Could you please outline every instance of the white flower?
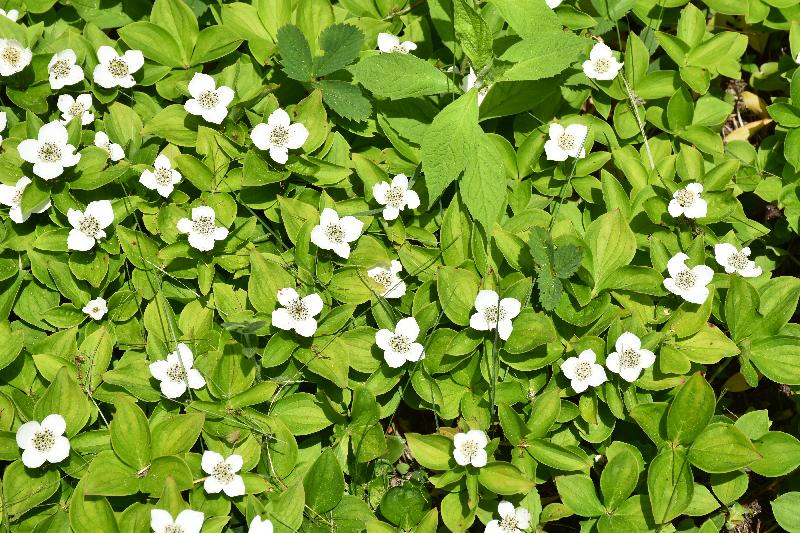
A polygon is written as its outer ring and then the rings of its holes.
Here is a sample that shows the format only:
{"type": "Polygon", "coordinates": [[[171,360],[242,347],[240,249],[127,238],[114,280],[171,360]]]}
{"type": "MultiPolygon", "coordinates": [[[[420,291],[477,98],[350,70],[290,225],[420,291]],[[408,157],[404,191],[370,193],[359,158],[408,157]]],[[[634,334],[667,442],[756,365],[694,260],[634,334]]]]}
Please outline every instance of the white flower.
{"type": "Polygon", "coordinates": [[[329,208],[325,208],[322,212],[320,218],[320,223],[312,229],[311,236],[311,242],[320,248],[326,250],[333,250],[336,254],[345,259],[349,258],[350,250],[350,242],[356,241],[359,237],[363,228],[363,222],[352,216],[345,216],[340,219],[337,212],[329,208]]]}
{"type": "Polygon", "coordinates": [[[22,463],[29,468],[38,468],[46,462],[55,463],[61,462],[68,457],[70,450],[70,444],[67,438],[63,435],[66,429],[66,420],[59,414],[50,414],[40,422],[30,421],[20,426],[16,433],[16,442],[23,451],[22,456],[22,463]]]}
{"type": "Polygon", "coordinates": [[[67,94],[63,94],[58,97],[57,104],[58,109],[62,112],[62,122],[65,124],[69,123],[73,118],[80,118],[81,124],[86,125],[90,124],[94,119],[94,114],[89,111],[92,106],[92,98],[90,94],[79,94],[76,99],[71,95],[67,94]]]}
{"type": "Polygon", "coordinates": [[[106,133],[102,131],[99,131],[95,134],[94,143],[96,147],[104,149],[108,154],[109,158],[113,161],[119,161],[125,157],[124,151],[120,145],[116,143],[112,143],[106,133]]]}
{"type": "Polygon", "coordinates": [[[401,298],[406,292],[406,283],[399,278],[398,273],[403,270],[402,265],[399,260],[392,260],[388,269],[379,266],[368,270],[367,275],[384,288],[380,296],[386,298],[401,298]]]}
{"type": "Polygon", "coordinates": [[[400,368],[406,361],[416,362],[425,357],[422,344],[414,342],[420,334],[420,329],[415,318],[409,317],[400,320],[397,324],[394,332],[387,329],[382,329],[376,332],[376,343],[379,348],[384,351],[384,358],[387,364],[392,368],[400,368]]]}
{"type": "Polygon", "coordinates": [[[273,533],[273,525],[271,521],[267,519],[261,519],[259,515],[253,518],[253,519],[249,527],[248,533],[273,533]]]}
{"type": "Polygon", "coordinates": [[[703,190],[703,185],[696,183],[690,183],[685,188],[678,190],[673,194],[673,198],[668,205],[668,212],[674,217],[678,217],[682,215],[692,219],[704,217],[707,213],[707,202],[699,195],[703,190]]]}
{"type": "Polygon", "coordinates": [[[173,521],[172,515],[168,511],[160,509],[151,509],[151,528],[154,533],[200,533],[204,520],[204,513],[188,509],[181,511],[173,521]]]}
{"type": "Polygon", "coordinates": [[[61,122],[55,121],[44,125],[39,129],[37,139],[25,139],[18,145],[17,149],[22,159],[33,164],[33,173],[45,180],[51,180],[61,175],[66,167],[73,167],[80,161],[81,155],[75,153],[75,147],[68,143],[68,133],[66,127],[61,122]]]}
{"type": "Polygon", "coordinates": [[[21,43],[13,39],[0,39],[0,75],[5,76],[11,76],[21,71],[30,64],[32,57],[32,52],[29,48],[25,48],[21,43]]]}
{"type": "Polygon", "coordinates": [[[114,214],[111,202],[107,200],[91,201],[84,212],[70,208],[67,214],[68,220],[73,227],[68,236],[67,247],[71,250],[86,251],[91,249],[99,239],[107,237],[104,229],[114,222],[114,214]]]}
{"type": "Polygon", "coordinates": [[[93,74],[94,81],[103,88],[110,89],[115,87],[132,88],[136,83],[132,75],[144,66],[144,58],[142,52],[138,50],[128,50],[123,55],[119,55],[113,47],[103,45],[96,51],[99,62],[95,68],[93,74]]]}
{"type": "Polygon", "coordinates": [[[32,213],[41,213],[50,208],[51,204],[49,199],[40,207],[34,209],[30,212],[23,212],[21,209],[21,201],[24,190],[31,181],[28,177],[22,176],[14,186],[0,184],[0,203],[10,207],[9,213],[9,217],[13,222],[22,223],[26,221],[32,213]]]}
{"type": "Polygon", "coordinates": [[[498,508],[498,513],[500,516],[500,520],[491,520],[487,525],[485,529],[485,533],[521,533],[530,526],[530,512],[523,507],[515,508],[512,503],[504,500],[499,503],[498,508]]]}
{"type": "Polygon", "coordinates": [[[378,34],[377,42],[379,50],[383,53],[395,53],[407,54],[412,51],[416,50],[417,46],[415,43],[408,41],[401,42],[398,36],[388,33],[382,33],[384,32],[378,34]]]}
{"type": "Polygon", "coordinates": [[[588,60],[584,61],[583,66],[583,70],[587,77],[598,80],[613,80],[623,66],[623,63],[617,61],[612,52],[611,48],[603,43],[598,43],[593,46],[588,60]]]}
{"type": "Polygon", "coordinates": [[[420,200],[418,195],[415,191],[408,189],[408,178],[403,174],[399,174],[392,179],[391,185],[387,182],[381,182],[374,185],[373,192],[376,201],[380,204],[386,206],[383,210],[383,216],[385,220],[395,220],[399,215],[400,211],[406,208],[415,209],[420,206],[420,200]]]}
{"type": "Polygon", "coordinates": [[[569,157],[580,158],[584,158],[586,154],[584,143],[588,134],[588,130],[587,126],[580,124],[573,124],[569,125],[565,128],[559,124],[554,123],[549,126],[549,138],[545,143],[544,147],[547,159],[553,161],[564,161],[569,157]]]}
{"type": "Polygon", "coordinates": [[[488,458],[485,448],[488,443],[488,439],[485,433],[480,430],[471,430],[466,433],[457,433],[454,437],[454,447],[453,456],[457,463],[462,466],[471,465],[475,467],[482,467],[486,465],[488,458]]]}
{"type": "Polygon", "coordinates": [[[711,281],[713,277],[713,271],[710,267],[703,265],[698,265],[689,269],[684,263],[689,257],[683,252],[677,254],[668,261],[667,266],[668,272],[671,277],[664,279],[663,284],[672,293],[682,297],[685,300],[691,303],[700,304],[704,303],[710,292],[707,286],[711,281]]]}
{"type": "Polygon", "coordinates": [[[192,209],[192,220],[185,218],[180,219],[177,224],[178,231],[188,234],[188,241],[191,246],[200,251],[209,251],[213,249],[215,241],[220,240],[224,240],[228,235],[228,230],[223,227],[217,227],[215,221],[215,213],[212,207],[204,206],[199,206],[192,209]]]}
{"type": "MultiPolygon", "coordinates": [[[[462,80],[462,89],[465,93],[472,89],[476,85],[478,80],[477,76],[472,67],[470,67],[469,72],[462,80]]],[[[484,85],[479,88],[478,93],[478,105],[480,106],[482,102],[486,96],[492,85],[484,85]]]]}
{"type": "MultiPolygon", "coordinates": [[[[176,170],[171,168],[171,162],[167,157],[162,154],[155,159],[153,171],[147,169],[143,171],[140,177],[140,183],[149,189],[157,191],[162,197],[166,198],[170,196],[174,189],[174,185],[181,181],[182,175],[176,170]]],[[[213,247],[213,241],[210,246],[213,247]]]]}
{"type": "Polygon", "coordinates": [[[744,277],[758,277],[762,272],[761,267],[756,266],[755,262],[749,259],[751,252],[750,247],[744,247],[739,252],[733,244],[725,243],[721,243],[714,246],[715,258],[719,265],[724,267],[726,272],[730,274],[735,272],[744,277]]]}
{"type": "Polygon", "coordinates": [[[561,4],[563,0],[545,0],[547,6],[553,9],[557,7],[561,4]]]}
{"type": "Polygon", "coordinates": [[[596,363],[596,355],[590,348],[582,352],[576,357],[571,357],[562,363],[560,368],[565,377],[571,380],[571,387],[578,393],[584,392],[589,386],[596,387],[604,383],[607,379],[604,368],[600,365],[596,363]]]}
{"type": "Polygon", "coordinates": [[[499,337],[503,340],[507,340],[513,331],[512,320],[521,312],[521,303],[516,298],[504,298],[500,301],[498,293],[492,290],[480,290],[475,301],[475,308],[477,312],[470,317],[470,327],[479,331],[488,331],[497,329],[499,337]]]}
{"type": "Polygon", "coordinates": [[[108,309],[106,300],[101,297],[89,301],[83,308],[83,312],[89,315],[92,319],[96,320],[100,320],[107,313],[108,309]]]}
{"type": "Polygon", "coordinates": [[[257,124],[251,133],[251,138],[256,147],[262,150],[268,150],[271,158],[275,162],[283,164],[288,161],[288,149],[298,149],[302,147],[309,135],[308,131],[304,125],[299,123],[291,124],[289,114],[280,108],[272,112],[268,118],[267,123],[257,124]]]}
{"type": "Polygon", "coordinates": [[[191,114],[201,116],[204,120],[219,125],[229,113],[227,107],[234,98],[234,90],[224,85],[217,88],[214,80],[211,76],[201,73],[195,73],[188,85],[188,89],[191,97],[184,105],[186,111],[191,114]]]}
{"type": "Polygon", "coordinates": [[[4,16],[12,21],[16,22],[18,19],[19,13],[16,9],[12,9],[7,11],[0,9],[0,16],[4,16]]]}
{"type": "Polygon", "coordinates": [[[611,371],[618,374],[627,382],[632,382],[639,378],[643,370],[652,366],[656,359],[655,355],[652,351],[641,348],[641,341],[637,336],[629,332],[625,332],[616,339],[615,347],[616,351],[609,354],[606,359],[606,367],[611,371]]]}
{"type": "Polygon", "coordinates": [[[165,397],[172,399],[177,398],[183,395],[187,388],[198,389],[206,386],[206,381],[198,370],[193,367],[193,353],[185,343],[177,343],[177,350],[168,354],[167,359],[153,362],[149,366],[152,376],[160,382],[160,388],[165,397]]]}
{"type": "Polygon", "coordinates": [[[75,52],[71,49],[66,49],[53,55],[48,65],[49,79],[52,90],[58,90],[68,85],[74,85],[84,80],[84,72],[80,65],[76,64],[77,58],[75,52]]]}
{"type": "Polygon", "coordinates": [[[281,307],[276,309],[272,312],[272,325],[283,330],[293,330],[304,338],[313,336],[317,328],[317,322],[315,318],[323,309],[323,302],[319,294],[313,294],[300,298],[296,290],[292,288],[281,288],[276,295],[281,307]]]}
{"type": "Polygon", "coordinates": [[[227,458],[223,458],[219,453],[208,450],[203,453],[201,464],[203,471],[210,475],[205,478],[204,484],[204,488],[207,493],[215,494],[221,491],[230,497],[242,496],[245,492],[245,486],[242,477],[236,473],[241,470],[243,463],[243,459],[241,455],[233,454],[227,458]]]}

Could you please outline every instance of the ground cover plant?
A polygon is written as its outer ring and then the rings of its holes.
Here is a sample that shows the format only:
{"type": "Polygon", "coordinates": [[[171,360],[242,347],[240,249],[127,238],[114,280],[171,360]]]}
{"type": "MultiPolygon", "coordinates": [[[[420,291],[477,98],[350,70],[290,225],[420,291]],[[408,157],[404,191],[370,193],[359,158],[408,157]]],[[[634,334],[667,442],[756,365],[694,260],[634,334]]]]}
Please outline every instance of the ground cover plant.
{"type": "Polygon", "coordinates": [[[0,0],[0,431],[0,530],[7,532],[449,532],[800,532],[800,493],[797,394],[800,383],[800,279],[800,5],[794,0],[255,0],[249,2],[190,0],[0,0]]]}

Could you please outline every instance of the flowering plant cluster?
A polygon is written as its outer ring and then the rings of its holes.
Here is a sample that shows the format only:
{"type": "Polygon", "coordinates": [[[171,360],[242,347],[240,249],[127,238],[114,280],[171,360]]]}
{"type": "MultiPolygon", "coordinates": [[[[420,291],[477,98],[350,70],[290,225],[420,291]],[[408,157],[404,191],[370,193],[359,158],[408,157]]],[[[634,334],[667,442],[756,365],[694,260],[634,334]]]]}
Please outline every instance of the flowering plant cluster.
{"type": "Polygon", "coordinates": [[[800,260],[800,6],[788,0],[140,0],[0,0],[0,530],[13,532],[249,533],[533,532],[800,531],[798,388],[800,384],[800,260]]]}

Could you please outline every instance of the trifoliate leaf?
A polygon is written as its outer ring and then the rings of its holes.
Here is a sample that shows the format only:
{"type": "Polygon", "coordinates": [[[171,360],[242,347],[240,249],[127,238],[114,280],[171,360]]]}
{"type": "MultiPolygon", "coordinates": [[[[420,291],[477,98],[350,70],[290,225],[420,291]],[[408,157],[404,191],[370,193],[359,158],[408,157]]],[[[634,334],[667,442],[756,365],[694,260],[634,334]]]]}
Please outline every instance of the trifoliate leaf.
{"type": "Polygon", "coordinates": [[[312,77],[312,57],[309,45],[305,37],[299,28],[293,25],[286,25],[279,30],[277,36],[277,43],[282,59],[283,69],[287,76],[299,81],[309,81],[312,77]]]}
{"type": "Polygon", "coordinates": [[[583,254],[582,250],[576,246],[572,245],[564,245],[556,248],[553,257],[553,268],[556,275],[560,278],[565,279],[570,277],[577,271],[580,266],[583,254]]]}
{"type": "Polygon", "coordinates": [[[553,261],[553,246],[551,238],[546,229],[536,226],[531,229],[529,239],[530,253],[537,265],[550,267],[553,261]]]}
{"type": "Polygon", "coordinates": [[[549,268],[545,267],[538,270],[537,286],[539,293],[539,302],[543,309],[550,311],[554,310],[558,305],[560,301],[562,292],[562,284],[560,280],[554,276],[549,268]]]}
{"type": "Polygon", "coordinates": [[[322,93],[323,100],[329,108],[344,118],[360,122],[366,121],[370,116],[372,112],[372,107],[370,103],[358,87],[347,82],[336,80],[323,80],[318,83],[322,93]]]}
{"type": "Polygon", "coordinates": [[[356,59],[362,47],[363,41],[363,34],[357,27],[347,24],[335,24],[325,29],[319,36],[319,45],[324,51],[324,55],[315,59],[314,72],[315,76],[323,76],[344,68],[356,59]]]}

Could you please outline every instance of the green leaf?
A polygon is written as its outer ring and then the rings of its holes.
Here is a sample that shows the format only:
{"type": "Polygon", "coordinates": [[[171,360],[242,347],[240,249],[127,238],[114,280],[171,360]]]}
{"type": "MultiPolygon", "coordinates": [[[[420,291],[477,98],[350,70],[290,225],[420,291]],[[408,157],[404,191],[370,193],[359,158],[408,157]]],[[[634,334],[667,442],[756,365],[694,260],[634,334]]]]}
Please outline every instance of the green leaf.
{"type": "Polygon", "coordinates": [[[559,476],[555,478],[556,487],[562,500],[567,507],[575,513],[581,516],[590,517],[600,516],[606,512],[605,508],[598,498],[594,483],[589,476],[582,474],[575,474],[566,476],[559,476]]]}
{"type": "Polygon", "coordinates": [[[583,250],[575,245],[568,244],[556,247],[553,256],[553,268],[555,273],[559,278],[566,279],[572,276],[579,268],[582,260],[583,250]]]}
{"type": "Polygon", "coordinates": [[[312,77],[312,55],[308,42],[302,32],[297,26],[291,25],[285,25],[278,31],[277,38],[277,43],[281,56],[283,69],[287,76],[298,81],[309,81],[312,77]]]}
{"type": "Polygon", "coordinates": [[[121,459],[132,467],[140,469],[150,463],[150,433],[148,423],[144,413],[133,401],[121,396],[115,403],[116,412],[110,425],[111,441],[113,449],[121,459]]]}
{"type": "Polygon", "coordinates": [[[211,26],[203,29],[199,34],[196,45],[192,53],[190,62],[193,66],[217,60],[231,53],[237,49],[243,40],[234,35],[224,26],[211,26]]]}
{"type": "Polygon", "coordinates": [[[373,55],[364,58],[348,69],[353,75],[355,80],[376,96],[392,99],[392,100],[445,93],[452,90],[452,85],[447,75],[429,63],[411,54],[390,53],[373,55]]]}
{"type": "Polygon", "coordinates": [[[539,303],[545,311],[552,311],[557,307],[560,302],[562,294],[562,282],[556,277],[553,274],[549,267],[542,267],[537,270],[537,280],[536,280],[539,298],[539,303]]]}
{"type": "Polygon", "coordinates": [[[4,512],[12,521],[16,521],[21,515],[45,501],[56,492],[60,484],[60,478],[58,469],[26,469],[21,461],[14,461],[4,469],[2,482],[3,486],[4,512]]]}
{"type": "Polygon", "coordinates": [[[623,448],[623,450],[615,455],[611,458],[601,474],[600,483],[601,490],[606,507],[612,510],[617,509],[634,491],[638,482],[639,470],[639,465],[633,453],[623,448]]]}
{"type": "Polygon", "coordinates": [[[492,56],[493,35],[486,22],[470,3],[465,0],[455,0],[453,4],[454,14],[454,29],[465,54],[469,57],[472,67],[477,71],[483,68],[492,56]]]}
{"type": "Polygon", "coordinates": [[[365,462],[370,461],[384,454],[387,450],[386,441],[380,421],[380,407],[372,393],[365,388],[355,388],[353,396],[353,401],[351,409],[351,420],[350,425],[353,453],[358,462],[365,462]]]}
{"type": "Polygon", "coordinates": [[[86,424],[89,419],[92,409],[88,399],[67,365],[61,367],[56,376],[45,392],[36,403],[34,411],[35,418],[39,421],[52,414],[60,414],[66,420],[66,436],[71,437],[77,434],[86,424]]]}
{"type": "Polygon", "coordinates": [[[151,439],[152,445],[151,456],[155,458],[182,454],[188,452],[196,443],[202,429],[206,417],[203,413],[192,412],[184,415],[176,415],[162,420],[151,427],[151,439]]]}
{"type": "Polygon", "coordinates": [[[438,272],[436,285],[439,301],[446,316],[457,325],[466,326],[470,323],[470,316],[474,306],[475,298],[479,291],[480,280],[474,272],[464,269],[449,267],[441,267],[438,272]]]}
{"type": "MultiPolygon", "coordinates": [[[[141,50],[145,57],[165,66],[174,67],[184,67],[183,51],[171,33],[160,26],[150,22],[139,21],[126,25],[118,30],[120,37],[131,49],[141,50]]],[[[188,65],[188,56],[185,63],[188,65]]]]}
{"type": "Polygon", "coordinates": [[[184,106],[175,104],[168,106],[159,112],[146,123],[142,131],[142,135],[154,135],[162,137],[168,141],[179,146],[194,147],[197,141],[197,135],[196,131],[198,120],[195,116],[189,114],[185,111],[184,106]]]}
{"type": "Polygon", "coordinates": [[[533,458],[540,462],[557,470],[568,471],[585,470],[591,466],[592,461],[583,451],[576,447],[566,448],[543,439],[533,439],[528,444],[527,450],[533,458]]]}
{"type": "Polygon", "coordinates": [[[305,498],[306,504],[317,513],[324,513],[334,508],[343,497],[345,487],[343,473],[335,454],[332,449],[326,449],[313,464],[304,477],[303,483],[305,491],[305,498]]]}
{"type": "Polygon", "coordinates": [[[659,524],[665,524],[681,514],[688,506],[692,499],[694,484],[693,478],[687,455],[684,450],[665,448],[651,461],[648,471],[648,491],[654,519],[659,524]]]}
{"type": "Polygon", "coordinates": [[[534,482],[526,477],[519,469],[510,463],[497,461],[499,462],[490,462],[479,469],[478,480],[481,485],[494,493],[502,495],[524,494],[530,492],[535,486],[534,482]]]}
{"type": "Polygon", "coordinates": [[[674,442],[686,445],[691,444],[700,433],[705,429],[714,413],[716,401],[713,390],[703,376],[698,372],[690,377],[688,381],[681,386],[670,405],[667,415],[667,437],[674,442]]]}
{"type": "Polygon", "coordinates": [[[462,198],[472,217],[482,225],[487,233],[491,233],[494,223],[498,221],[504,212],[506,204],[506,175],[502,166],[497,163],[503,158],[495,144],[486,135],[481,132],[470,154],[471,163],[467,164],[459,188],[462,198]]]}
{"type": "Polygon", "coordinates": [[[629,264],[633,258],[636,250],[636,239],[627,222],[619,210],[613,210],[595,219],[587,229],[585,237],[588,250],[588,259],[594,283],[594,293],[598,292],[607,286],[608,281],[616,269],[629,264]]]}
{"type": "Polygon", "coordinates": [[[738,429],[731,424],[710,424],[694,441],[689,451],[689,459],[693,465],[706,472],[713,473],[724,473],[734,471],[752,463],[761,457],[749,439],[738,429]]]}
{"type": "Polygon", "coordinates": [[[415,433],[406,433],[405,437],[408,446],[415,460],[421,465],[429,469],[445,471],[450,469],[455,464],[452,458],[452,441],[444,436],[438,435],[422,435],[415,433]]]}
{"type": "Polygon", "coordinates": [[[768,477],[777,477],[785,475],[794,470],[800,465],[800,441],[792,435],[777,431],[771,431],[754,442],[757,451],[762,457],[748,466],[753,471],[760,475],[768,477]]]}
{"type": "Polygon", "coordinates": [[[776,521],[783,529],[790,533],[795,533],[800,532],[800,514],[797,513],[798,508],[800,508],[800,492],[788,492],[781,495],[770,503],[776,521]]]}
{"type": "Polygon", "coordinates": [[[199,32],[197,17],[183,0],[155,0],[150,16],[150,21],[166,30],[168,34],[177,38],[181,53],[180,57],[184,64],[188,66],[199,32]]]}
{"type": "Polygon", "coordinates": [[[369,101],[362,93],[358,87],[348,82],[337,80],[322,80],[318,84],[322,94],[323,100],[328,107],[343,118],[359,122],[364,122],[368,120],[372,113],[372,106],[369,101]]]}
{"type": "Polygon", "coordinates": [[[277,302],[277,293],[282,288],[295,288],[295,279],[283,264],[279,263],[280,259],[267,257],[256,250],[251,250],[250,255],[250,275],[248,283],[248,299],[256,310],[265,313],[270,313],[275,309],[277,302]]]}
{"type": "Polygon", "coordinates": [[[800,344],[795,336],[777,335],[755,341],[752,345],[750,353],[750,359],[765,376],[775,382],[790,385],[800,385],[800,344]]]}
{"type": "Polygon", "coordinates": [[[354,61],[358,56],[363,44],[363,32],[354,26],[340,23],[327,27],[319,36],[319,46],[325,53],[314,60],[314,75],[319,77],[327,75],[345,67],[354,61]]]}

